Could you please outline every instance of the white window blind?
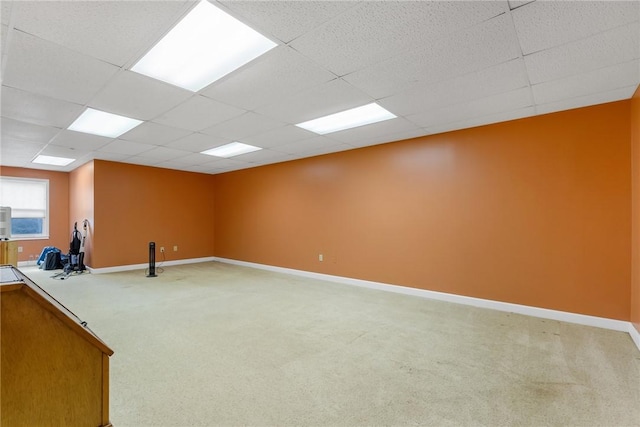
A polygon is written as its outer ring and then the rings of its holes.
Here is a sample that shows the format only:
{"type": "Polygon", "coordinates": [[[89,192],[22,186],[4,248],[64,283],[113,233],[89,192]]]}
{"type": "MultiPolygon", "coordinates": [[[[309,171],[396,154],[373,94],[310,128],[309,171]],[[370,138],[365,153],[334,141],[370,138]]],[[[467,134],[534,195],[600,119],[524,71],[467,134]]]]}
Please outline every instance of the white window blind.
{"type": "Polygon", "coordinates": [[[37,234],[40,236],[48,234],[48,180],[18,178],[8,177],[0,177],[0,206],[7,206],[12,208],[11,214],[12,219],[21,218],[37,218],[42,219],[42,232],[37,234]]]}

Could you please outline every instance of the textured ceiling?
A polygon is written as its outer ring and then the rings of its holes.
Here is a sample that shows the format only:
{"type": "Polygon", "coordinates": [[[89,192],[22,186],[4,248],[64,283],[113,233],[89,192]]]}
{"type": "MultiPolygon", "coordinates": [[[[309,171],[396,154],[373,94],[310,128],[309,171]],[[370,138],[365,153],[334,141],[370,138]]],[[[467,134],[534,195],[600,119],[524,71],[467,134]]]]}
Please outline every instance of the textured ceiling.
{"type": "Polygon", "coordinates": [[[213,3],[279,44],[276,48],[195,94],[128,70],[196,4],[192,1],[1,1],[1,6],[2,76],[0,165],[69,171],[94,158],[213,174],[535,115],[630,98],[640,83],[640,1],[629,1],[218,1],[213,3]],[[293,126],[297,123],[375,101],[399,117],[393,120],[320,136],[293,126]],[[65,130],[87,107],[136,118],[145,123],[116,139],[94,136],[65,130]],[[204,155],[199,152],[233,141],[241,141],[264,149],[226,160],[204,155]],[[65,167],[36,165],[30,162],[38,154],[75,158],[75,162],[65,167]]]}

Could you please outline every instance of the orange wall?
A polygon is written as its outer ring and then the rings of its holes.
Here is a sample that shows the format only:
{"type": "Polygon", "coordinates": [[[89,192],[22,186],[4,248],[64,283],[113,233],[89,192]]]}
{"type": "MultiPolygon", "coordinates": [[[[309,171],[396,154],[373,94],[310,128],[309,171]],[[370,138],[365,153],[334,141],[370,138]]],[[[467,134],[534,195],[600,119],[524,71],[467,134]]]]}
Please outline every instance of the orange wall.
{"type": "Polygon", "coordinates": [[[91,267],[96,268],[146,263],[148,259],[148,242],[155,241],[157,247],[156,258],[159,263],[163,258],[158,248],[164,245],[166,260],[188,259],[213,256],[214,240],[214,219],[213,176],[209,175],[99,160],[95,160],[93,174],[94,218],[92,222],[92,242],[91,267]],[[173,251],[173,245],[178,246],[178,252],[173,251]]]}
{"type": "Polygon", "coordinates": [[[631,239],[630,101],[619,102],[409,140],[215,176],[216,229],[215,256],[362,279],[623,320],[630,319],[631,239]],[[318,253],[324,254],[324,262],[319,262],[318,253]]]}
{"type": "Polygon", "coordinates": [[[41,179],[49,179],[49,209],[50,213],[49,226],[49,239],[21,240],[19,244],[23,249],[22,253],[17,254],[19,262],[26,261],[33,261],[37,260],[43,248],[47,246],[54,246],[60,248],[64,254],[69,250],[69,245],[71,233],[69,214],[69,174],[64,172],[60,172],[22,168],[9,167],[3,166],[0,170],[1,176],[41,179]]]}
{"type": "Polygon", "coordinates": [[[633,97],[631,103],[631,133],[632,155],[632,243],[632,262],[631,301],[631,321],[640,333],[640,88],[637,89],[633,97]]]}
{"type": "Polygon", "coordinates": [[[94,208],[94,161],[90,161],[71,172],[69,181],[70,189],[70,212],[71,222],[78,222],[78,230],[84,234],[83,223],[85,219],[88,220],[84,250],[85,253],[83,263],[92,267],[93,238],[94,208]]]}

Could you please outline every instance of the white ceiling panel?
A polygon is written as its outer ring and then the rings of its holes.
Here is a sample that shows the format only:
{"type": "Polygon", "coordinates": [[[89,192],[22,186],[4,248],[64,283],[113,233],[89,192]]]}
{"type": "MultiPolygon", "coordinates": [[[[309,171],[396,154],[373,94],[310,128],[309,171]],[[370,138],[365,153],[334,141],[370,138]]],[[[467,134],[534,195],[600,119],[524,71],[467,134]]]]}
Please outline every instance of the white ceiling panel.
{"type": "Polygon", "coordinates": [[[523,60],[519,58],[498,65],[441,82],[417,85],[411,89],[383,99],[379,100],[379,104],[398,115],[405,115],[418,114],[423,111],[468,101],[528,86],[528,78],[523,60]]]}
{"type": "Polygon", "coordinates": [[[352,142],[348,144],[355,148],[359,148],[367,146],[377,145],[395,141],[397,141],[414,138],[419,136],[423,136],[429,134],[423,129],[419,131],[404,131],[383,135],[371,135],[365,138],[360,139],[356,139],[352,142]]]}
{"type": "Polygon", "coordinates": [[[303,35],[292,42],[291,46],[307,56],[317,58],[318,63],[340,76],[346,75],[362,68],[382,61],[418,44],[427,44],[449,34],[503,13],[507,10],[507,2],[424,1],[426,2],[362,2],[360,6],[352,8],[322,26],[303,35]]]}
{"type": "Polygon", "coordinates": [[[265,149],[257,151],[240,155],[234,157],[234,159],[251,163],[259,163],[263,164],[264,162],[273,163],[291,160],[293,157],[281,152],[273,151],[269,149],[265,149]]]}
{"type": "Polygon", "coordinates": [[[188,130],[197,131],[210,127],[216,124],[240,115],[247,111],[233,107],[203,96],[196,95],[169,111],[156,118],[154,121],[166,125],[188,130]]]}
{"type": "Polygon", "coordinates": [[[509,6],[511,10],[518,8],[527,4],[531,3],[536,0],[508,0],[509,6]]]}
{"type": "Polygon", "coordinates": [[[536,106],[536,114],[544,114],[567,110],[588,106],[628,99],[632,96],[638,87],[636,84],[628,87],[616,89],[609,91],[603,92],[577,97],[562,100],[547,104],[540,104],[536,106]]]}
{"type": "Polygon", "coordinates": [[[1,100],[0,98],[2,116],[30,123],[46,126],[61,128],[66,128],[78,117],[83,110],[83,106],[76,104],[4,86],[2,89],[1,100]]]}
{"type": "Polygon", "coordinates": [[[416,124],[421,127],[429,128],[440,125],[444,125],[449,123],[460,122],[480,117],[496,114],[513,110],[519,110],[526,107],[533,106],[533,102],[530,88],[528,87],[479,99],[465,103],[452,105],[447,107],[432,110],[427,112],[409,116],[407,118],[416,124]]]}
{"type": "Polygon", "coordinates": [[[95,151],[111,142],[114,139],[100,136],[67,130],[62,130],[51,142],[52,145],[60,146],[75,149],[95,151]]]}
{"type": "Polygon", "coordinates": [[[5,166],[25,167],[45,146],[45,144],[19,140],[4,137],[0,146],[0,162],[5,166]]]}
{"type": "Polygon", "coordinates": [[[118,154],[123,154],[127,155],[134,156],[154,148],[154,145],[139,143],[131,141],[126,141],[117,139],[102,147],[99,151],[118,154]]]}
{"type": "Polygon", "coordinates": [[[520,109],[497,113],[484,116],[446,124],[433,126],[427,129],[429,132],[434,134],[481,126],[483,125],[502,122],[524,118],[532,116],[536,114],[535,107],[525,107],[520,109]]]}
{"type": "Polygon", "coordinates": [[[120,73],[90,102],[89,106],[96,109],[141,120],[151,120],[173,108],[185,101],[194,94],[191,92],[142,75],[134,72],[126,71],[120,73]]]}
{"type": "Polygon", "coordinates": [[[383,62],[344,77],[344,79],[375,98],[383,98],[395,93],[413,88],[417,84],[433,83],[449,79],[503,63],[521,56],[510,15],[504,14],[472,27],[418,46],[412,50],[383,62]]]}
{"type": "Polygon", "coordinates": [[[191,154],[190,152],[166,147],[156,147],[144,152],[142,156],[163,161],[175,160],[188,155],[191,154]]]}
{"type": "Polygon", "coordinates": [[[206,129],[202,130],[202,133],[231,140],[237,140],[279,127],[283,127],[286,123],[252,112],[248,112],[239,116],[206,129]]]}
{"type": "Polygon", "coordinates": [[[0,2],[0,22],[4,25],[8,25],[10,21],[11,16],[14,2],[5,1],[1,1],[3,2],[0,2]]]}
{"type": "Polygon", "coordinates": [[[199,153],[206,150],[231,142],[230,140],[200,133],[192,133],[192,134],[167,144],[166,145],[167,147],[174,148],[195,153],[199,153]]]}
{"type": "Polygon", "coordinates": [[[84,158],[85,163],[92,159],[96,159],[110,161],[121,162],[125,160],[130,156],[123,154],[112,153],[101,151],[95,151],[91,153],[90,157],[84,158]]]}
{"type": "Polygon", "coordinates": [[[4,62],[4,55],[6,52],[6,48],[7,38],[9,33],[8,30],[8,26],[4,24],[0,24],[0,44],[2,51],[3,55],[2,62],[4,62]]]}
{"type": "Polygon", "coordinates": [[[271,148],[315,137],[314,133],[304,130],[293,125],[286,125],[288,126],[281,127],[264,132],[260,134],[245,138],[241,142],[263,148],[271,148]]]}
{"type": "Polygon", "coordinates": [[[640,60],[633,61],[595,70],[587,73],[572,76],[531,86],[536,104],[546,104],[569,99],[590,94],[605,92],[634,85],[637,82],[640,71],[640,60]]]}
{"type": "Polygon", "coordinates": [[[171,160],[165,163],[171,162],[173,166],[179,165],[188,166],[200,165],[211,162],[211,156],[198,153],[192,153],[171,160]]]}
{"type": "Polygon", "coordinates": [[[363,105],[373,102],[373,99],[340,78],[321,84],[295,95],[257,109],[256,112],[288,123],[295,124],[363,105]]]}
{"type": "Polygon", "coordinates": [[[620,26],[639,21],[640,3],[636,1],[594,1],[590,2],[574,1],[538,1],[524,8],[520,8],[513,12],[513,19],[522,48],[525,55],[585,38],[620,26]]]}
{"type": "Polygon", "coordinates": [[[337,141],[349,144],[358,144],[359,141],[370,140],[374,138],[386,137],[388,135],[409,132],[416,135],[424,131],[411,122],[401,117],[397,118],[382,122],[375,123],[360,127],[345,130],[328,134],[328,136],[337,141]]]}
{"type": "Polygon", "coordinates": [[[3,83],[7,86],[79,104],[86,104],[117,72],[118,68],[107,63],[79,53],[55,44],[18,31],[12,31],[11,44],[8,49],[9,55],[7,62],[3,83]]]}
{"type": "Polygon", "coordinates": [[[134,128],[128,132],[118,137],[123,140],[132,141],[155,145],[164,145],[184,137],[191,134],[192,131],[177,128],[147,121],[134,128]]]}
{"type": "Polygon", "coordinates": [[[60,129],[48,126],[43,126],[2,117],[0,123],[2,140],[9,138],[17,139],[34,142],[45,143],[49,142],[60,130],[60,129]]]}
{"type": "Polygon", "coordinates": [[[280,1],[274,2],[262,1],[235,1],[220,1],[224,8],[228,8],[231,14],[242,17],[244,22],[252,26],[266,36],[272,36],[283,42],[287,43],[354,6],[359,3],[352,1],[322,1],[308,0],[303,2],[299,1],[280,1]]]}
{"type": "Polygon", "coordinates": [[[121,67],[138,57],[188,10],[188,6],[195,2],[175,1],[156,1],[20,1],[15,3],[14,12],[16,16],[14,24],[16,29],[121,67]]]}
{"type": "Polygon", "coordinates": [[[281,152],[293,155],[299,155],[317,151],[323,148],[340,146],[344,146],[344,149],[352,148],[346,144],[336,141],[326,136],[318,136],[287,144],[281,145],[273,149],[275,151],[281,152]]]}
{"type": "Polygon", "coordinates": [[[335,79],[335,75],[289,47],[280,45],[252,63],[250,67],[245,67],[204,89],[202,94],[240,108],[252,110],[280,99],[292,96],[304,90],[319,84],[335,79]]]}
{"type": "Polygon", "coordinates": [[[640,27],[636,24],[630,24],[591,37],[525,56],[525,63],[532,84],[538,83],[583,73],[604,67],[605,64],[612,65],[631,61],[640,57],[640,27]]]}

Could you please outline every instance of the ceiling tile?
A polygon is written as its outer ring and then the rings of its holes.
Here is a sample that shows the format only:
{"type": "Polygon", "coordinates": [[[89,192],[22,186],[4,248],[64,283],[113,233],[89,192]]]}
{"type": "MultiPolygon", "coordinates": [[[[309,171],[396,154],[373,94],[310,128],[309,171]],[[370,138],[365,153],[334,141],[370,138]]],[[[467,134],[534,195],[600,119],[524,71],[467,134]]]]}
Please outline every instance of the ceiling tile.
{"type": "Polygon", "coordinates": [[[241,142],[263,148],[270,148],[288,144],[298,141],[302,141],[317,135],[292,125],[288,125],[283,127],[278,128],[250,137],[244,138],[241,142]]]}
{"type": "Polygon", "coordinates": [[[320,27],[305,34],[291,42],[291,46],[306,56],[314,57],[318,63],[340,76],[348,74],[391,57],[417,43],[423,44],[425,40],[431,41],[503,13],[508,10],[506,2],[453,2],[432,1],[428,2],[362,2],[359,6],[350,9],[320,27]]]}
{"type": "Polygon", "coordinates": [[[8,26],[1,23],[0,28],[0,44],[2,55],[2,62],[4,63],[5,58],[4,57],[7,51],[6,49],[8,34],[9,36],[8,26]]]}
{"type": "Polygon", "coordinates": [[[15,28],[38,37],[119,66],[123,66],[140,56],[180,18],[194,2],[176,1],[97,1],[93,2],[83,1],[76,2],[68,1],[16,1],[15,11],[16,15],[15,28]]]}
{"type": "Polygon", "coordinates": [[[356,139],[349,143],[349,145],[355,148],[359,148],[367,146],[377,145],[392,142],[408,139],[424,136],[428,134],[427,130],[421,129],[401,131],[384,135],[385,136],[372,134],[362,138],[356,139]]]}
{"type": "Polygon", "coordinates": [[[415,115],[407,116],[408,119],[421,127],[429,128],[450,123],[465,121],[484,116],[522,109],[533,105],[531,91],[528,87],[490,96],[461,104],[457,104],[442,108],[435,109],[415,115]]]}
{"type": "Polygon", "coordinates": [[[92,108],[141,120],[150,120],[171,109],[193,96],[191,92],[130,71],[125,71],[120,73],[113,79],[108,84],[89,104],[92,108]]]}
{"type": "Polygon", "coordinates": [[[618,101],[631,98],[638,87],[636,84],[625,88],[614,89],[614,90],[587,95],[559,101],[547,104],[536,105],[536,114],[543,114],[600,104],[618,101]]]}
{"type": "Polygon", "coordinates": [[[4,1],[0,2],[0,21],[3,25],[7,25],[9,24],[13,8],[13,6],[15,2],[11,1],[4,1]]]}
{"type": "Polygon", "coordinates": [[[638,21],[640,14],[640,3],[636,1],[538,1],[524,8],[519,8],[513,12],[513,19],[523,52],[525,55],[585,38],[629,23],[638,21]]]}
{"type": "Polygon", "coordinates": [[[237,117],[236,117],[203,130],[202,133],[231,140],[237,140],[285,125],[283,122],[253,112],[249,112],[237,117]]]}
{"type": "Polygon", "coordinates": [[[203,129],[245,113],[246,111],[224,104],[203,96],[196,95],[186,101],[173,109],[156,118],[154,121],[163,124],[193,131],[199,131],[203,129]]]}
{"type": "Polygon", "coordinates": [[[211,156],[198,153],[193,153],[170,160],[172,165],[179,165],[181,164],[185,166],[200,165],[207,163],[211,161],[211,156]]]}
{"type": "Polygon", "coordinates": [[[236,16],[246,23],[267,36],[271,36],[287,43],[312,29],[329,20],[357,4],[352,1],[238,1],[228,1],[224,0],[219,2],[230,10],[231,14],[236,16]]]}
{"type": "Polygon", "coordinates": [[[265,149],[257,151],[240,155],[234,157],[234,159],[241,160],[246,162],[255,163],[267,164],[291,160],[292,158],[290,155],[280,152],[273,151],[268,149],[265,149]]]}
{"type": "Polygon", "coordinates": [[[132,141],[154,145],[164,145],[168,143],[184,137],[192,133],[191,131],[168,126],[152,122],[144,122],[118,138],[123,140],[132,141]]]}
{"type": "Polygon", "coordinates": [[[273,149],[276,151],[294,155],[307,154],[321,151],[328,148],[334,147],[346,149],[352,148],[346,144],[336,141],[326,136],[318,136],[287,144],[281,145],[273,149]]]}
{"type": "Polygon", "coordinates": [[[419,44],[417,48],[344,77],[345,80],[375,98],[383,98],[403,90],[409,90],[417,84],[433,83],[449,79],[503,63],[521,56],[513,25],[508,14],[504,14],[472,27],[429,42],[425,44],[419,44]]]}
{"type": "Polygon", "coordinates": [[[1,122],[1,131],[2,141],[6,138],[11,138],[34,142],[47,143],[60,131],[60,129],[47,126],[42,126],[2,117],[1,122]]]}
{"type": "Polygon", "coordinates": [[[80,104],[86,104],[106,83],[118,71],[117,67],[21,32],[14,30],[9,49],[9,58],[7,62],[3,84],[8,86],[59,99],[80,104]]]}
{"type": "Polygon", "coordinates": [[[328,135],[334,140],[349,144],[358,144],[362,141],[374,138],[380,138],[384,139],[387,135],[408,132],[418,135],[424,131],[403,117],[398,118],[354,128],[332,133],[328,135]]]}
{"type": "Polygon", "coordinates": [[[464,102],[528,86],[528,79],[523,60],[519,58],[495,66],[440,82],[417,85],[411,89],[378,101],[380,105],[397,115],[406,115],[417,114],[423,111],[445,106],[464,102]]]}
{"type": "Polygon", "coordinates": [[[335,75],[322,68],[309,59],[287,46],[278,46],[250,64],[251,66],[242,68],[204,89],[202,94],[225,103],[248,110],[252,110],[271,103],[275,100],[288,97],[314,86],[334,79],[335,75]]]}
{"type": "Polygon", "coordinates": [[[633,61],[599,69],[586,73],[572,76],[539,84],[532,86],[533,95],[537,104],[545,104],[601,92],[605,92],[629,86],[640,84],[640,60],[633,61]]]}
{"type": "Polygon", "coordinates": [[[256,112],[291,124],[295,124],[370,103],[374,100],[341,79],[336,79],[327,83],[321,84],[290,97],[281,99],[273,103],[257,109],[256,112]]]}
{"type": "Polygon", "coordinates": [[[166,147],[155,147],[150,150],[146,151],[142,154],[144,157],[149,158],[155,159],[163,161],[174,160],[191,154],[190,152],[166,147]]]}
{"type": "Polygon", "coordinates": [[[231,142],[227,139],[217,137],[200,133],[194,133],[167,144],[165,145],[168,147],[174,148],[195,153],[199,153],[208,149],[231,142]]]}
{"type": "Polygon", "coordinates": [[[511,10],[518,8],[527,4],[531,3],[536,0],[508,0],[509,6],[511,10]]]}
{"type": "Polygon", "coordinates": [[[31,162],[32,159],[45,147],[46,143],[39,143],[20,140],[9,138],[3,138],[2,143],[0,146],[0,158],[2,166],[14,166],[21,167],[31,162]]]}
{"type": "Polygon", "coordinates": [[[607,65],[613,65],[634,60],[640,58],[640,47],[639,28],[637,24],[630,24],[581,40],[525,56],[525,62],[532,85],[538,83],[583,73],[597,69],[607,65]]]}
{"type": "Polygon", "coordinates": [[[51,142],[51,144],[64,147],[83,150],[89,150],[94,151],[104,146],[114,139],[105,137],[78,132],[67,130],[62,130],[51,142]]]}
{"type": "Polygon", "coordinates": [[[5,86],[1,87],[1,112],[3,117],[7,117],[26,122],[41,125],[62,128],[68,127],[80,114],[84,107],[81,105],[68,102],[35,94],[5,86]]]}
{"type": "Polygon", "coordinates": [[[116,139],[100,149],[99,151],[112,153],[119,154],[132,155],[137,155],[144,152],[154,148],[155,146],[152,145],[139,143],[131,141],[127,141],[116,139]]]}
{"type": "Polygon", "coordinates": [[[535,115],[535,107],[530,106],[528,107],[501,112],[448,124],[434,126],[427,129],[431,134],[441,133],[456,130],[469,128],[513,120],[529,117],[535,115]]]}
{"type": "Polygon", "coordinates": [[[90,158],[87,158],[87,161],[91,159],[95,159],[111,161],[121,162],[125,160],[130,156],[123,154],[112,153],[101,151],[95,151],[90,154],[90,158]]]}

